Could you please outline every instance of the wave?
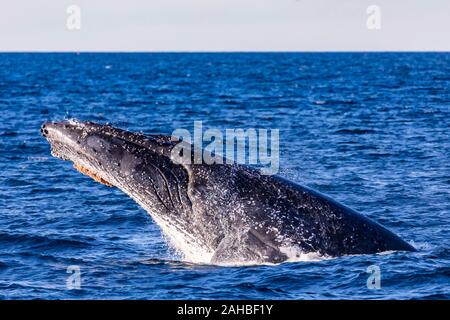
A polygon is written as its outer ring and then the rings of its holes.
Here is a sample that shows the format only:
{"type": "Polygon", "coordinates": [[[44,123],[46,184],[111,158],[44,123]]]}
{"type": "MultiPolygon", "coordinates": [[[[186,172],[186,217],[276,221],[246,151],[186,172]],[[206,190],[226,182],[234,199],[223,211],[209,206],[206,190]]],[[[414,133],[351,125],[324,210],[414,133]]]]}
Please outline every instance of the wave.
{"type": "Polygon", "coordinates": [[[335,133],[342,134],[355,134],[359,135],[376,133],[376,130],[368,129],[341,129],[336,131],[335,132],[335,133]]]}
{"type": "Polygon", "coordinates": [[[94,239],[89,239],[89,241],[76,240],[72,239],[62,238],[57,238],[49,236],[38,235],[34,234],[14,234],[6,232],[0,232],[0,244],[15,244],[34,248],[45,249],[77,248],[83,248],[91,246],[94,239]]]}

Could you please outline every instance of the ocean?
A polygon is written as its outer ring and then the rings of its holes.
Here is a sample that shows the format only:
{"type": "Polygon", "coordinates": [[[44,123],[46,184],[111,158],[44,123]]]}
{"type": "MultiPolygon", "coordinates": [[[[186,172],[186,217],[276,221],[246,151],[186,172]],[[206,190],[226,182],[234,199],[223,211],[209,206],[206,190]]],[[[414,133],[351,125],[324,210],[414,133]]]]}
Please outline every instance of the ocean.
{"type": "Polygon", "coordinates": [[[0,299],[450,299],[450,152],[450,53],[79,53],[2,53],[0,59],[0,299]],[[418,252],[395,252],[283,263],[278,265],[220,266],[189,263],[172,248],[148,214],[122,192],[97,183],[73,169],[71,164],[51,157],[48,144],[38,132],[43,121],[72,118],[112,124],[127,130],[169,134],[176,128],[192,129],[194,121],[203,121],[203,127],[225,129],[267,128],[280,130],[280,175],[326,194],[386,226],[416,248],[418,252]],[[379,286],[370,286],[374,268],[379,271],[379,286]]]}

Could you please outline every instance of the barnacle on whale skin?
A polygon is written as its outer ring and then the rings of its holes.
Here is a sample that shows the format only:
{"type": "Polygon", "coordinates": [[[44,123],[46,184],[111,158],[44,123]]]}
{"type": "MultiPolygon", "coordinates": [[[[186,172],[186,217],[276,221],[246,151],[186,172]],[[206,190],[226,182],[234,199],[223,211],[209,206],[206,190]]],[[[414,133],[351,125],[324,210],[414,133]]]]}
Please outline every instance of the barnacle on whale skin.
{"type": "Polygon", "coordinates": [[[80,172],[90,177],[96,181],[105,185],[109,187],[113,187],[113,185],[109,182],[100,177],[86,168],[78,164],[73,164],[74,168],[78,170],[80,172]]]}

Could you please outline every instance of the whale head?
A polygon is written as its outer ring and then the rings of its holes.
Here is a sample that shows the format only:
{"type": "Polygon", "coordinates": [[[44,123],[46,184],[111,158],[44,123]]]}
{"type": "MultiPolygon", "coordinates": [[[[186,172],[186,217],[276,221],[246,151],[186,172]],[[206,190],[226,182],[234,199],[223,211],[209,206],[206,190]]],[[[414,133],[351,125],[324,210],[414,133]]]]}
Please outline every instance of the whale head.
{"type": "Polygon", "coordinates": [[[139,133],[133,133],[118,129],[108,125],[103,125],[90,122],[81,122],[70,120],[58,122],[47,122],[42,125],[41,132],[51,146],[52,155],[58,158],[72,162],[77,170],[108,186],[115,186],[129,195],[151,213],[154,218],[162,220],[175,220],[174,216],[184,216],[191,210],[190,203],[187,193],[188,173],[184,167],[171,159],[171,151],[176,143],[170,136],[154,135],[146,135],[139,133]]]}
{"type": "Polygon", "coordinates": [[[138,133],[132,133],[105,125],[98,124],[91,122],[81,122],[70,120],[58,122],[47,122],[42,125],[41,132],[51,145],[52,155],[61,159],[71,161],[77,169],[110,186],[116,186],[121,188],[133,181],[142,179],[142,170],[153,170],[155,174],[151,175],[152,181],[157,185],[161,184],[164,179],[174,182],[174,177],[163,174],[168,168],[172,173],[178,166],[170,158],[170,152],[174,144],[169,136],[151,135],[146,135],[138,133]]]}

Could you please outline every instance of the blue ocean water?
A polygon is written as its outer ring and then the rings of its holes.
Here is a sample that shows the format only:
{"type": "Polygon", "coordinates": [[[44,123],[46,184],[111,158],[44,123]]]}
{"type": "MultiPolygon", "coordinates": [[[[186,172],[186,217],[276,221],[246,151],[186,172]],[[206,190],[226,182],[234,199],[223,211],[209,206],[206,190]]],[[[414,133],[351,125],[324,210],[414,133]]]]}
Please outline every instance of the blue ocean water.
{"type": "Polygon", "coordinates": [[[184,299],[338,299],[448,299],[450,295],[450,156],[450,53],[329,53],[105,54],[25,54],[0,54],[0,298],[5,299],[184,299]],[[280,175],[320,191],[382,223],[418,249],[415,253],[396,252],[388,254],[352,256],[324,260],[287,263],[274,266],[223,267],[185,263],[170,247],[147,213],[120,191],[97,183],[73,169],[71,164],[51,157],[48,144],[39,134],[41,122],[66,118],[107,122],[129,130],[170,134],[174,128],[192,128],[194,120],[202,120],[204,126],[218,128],[279,128],[281,153],[280,175]],[[68,290],[68,266],[79,266],[81,274],[81,289],[68,290]],[[372,265],[380,267],[381,289],[369,289],[367,268],[372,265]]]}

